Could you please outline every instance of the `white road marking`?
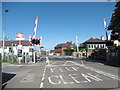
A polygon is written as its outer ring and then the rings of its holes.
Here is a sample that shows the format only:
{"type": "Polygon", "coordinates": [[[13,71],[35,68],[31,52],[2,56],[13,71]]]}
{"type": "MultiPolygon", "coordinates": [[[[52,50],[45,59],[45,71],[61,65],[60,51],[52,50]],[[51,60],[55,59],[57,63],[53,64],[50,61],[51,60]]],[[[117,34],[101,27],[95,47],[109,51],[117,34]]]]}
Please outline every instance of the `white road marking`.
{"type": "Polygon", "coordinates": [[[42,78],[41,82],[42,81],[40,84],[40,88],[43,88],[44,83],[42,82],[44,82],[46,69],[48,67],[45,66],[42,78]]]}
{"type": "Polygon", "coordinates": [[[42,77],[42,83],[44,81],[45,77],[42,77]]]}
{"type": "Polygon", "coordinates": [[[93,75],[89,73],[86,73],[89,75],[99,80],[100,81],[104,81],[102,79],[98,78],[98,77],[93,75]]]}
{"type": "Polygon", "coordinates": [[[103,80],[99,78],[88,73],[90,75],[84,74],[82,73],[81,75],[87,80],[89,81],[87,82],[91,82],[92,81],[88,78],[90,78],[96,81],[101,81],[103,80]]]}
{"type": "Polygon", "coordinates": [[[76,83],[80,83],[81,82],[76,79],[76,78],[78,78],[73,76],[78,74],[69,74],[69,75],[76,83]]]}
{"type": "Polygon", "coordinates": [[[73,84],[75,82],[65,82],[65,81],[62,76],[63,75],[59,75],[64,84],[73,84]]]}
{"type": "Polygon", "coordinates": [[[59,76],[58,76],[52,75],[54,76],[48,77],[48,81],[52,84],[60,84],[62,82],[60,80],[56,83],[51,80],[52,77],[57,78],[59,78],[59,76]]]}
{"type": "Polygon", "coordinates": [[[43,86],[43,82],[41,82],[40,87],[41,89],[43,86]]]}
{"type": "Polygon", "coordinates": [[[53,72],[53,68],[50,68],[51,72],[53,72]]]}
{"type": "Polygon", "coordinates": [[[77,68],[73,67],[70,67],[76,71],[78,71],[77,68]]]}
{"type": "Polygon", "coordinates": [[[64,68],[69,71],[74,71],[72,68],[72,70],[67,67],[64,68]]]}
{"type": "Polygon", "coordinates": [[[98,73],[104,75],[113,79],[118,80],[120,81],[119,77],[115,75],[105,72],[104,72],[100,70],[98,70],[94,68],[88,66],[82,65],[72,61],[70,61],[70,62],[80,66],[87,69],[98,73]]]}
{"type": "Polygon", "coordinates": [[[62,72],[64,71],[60,68],[59,70],[62,72]]]}

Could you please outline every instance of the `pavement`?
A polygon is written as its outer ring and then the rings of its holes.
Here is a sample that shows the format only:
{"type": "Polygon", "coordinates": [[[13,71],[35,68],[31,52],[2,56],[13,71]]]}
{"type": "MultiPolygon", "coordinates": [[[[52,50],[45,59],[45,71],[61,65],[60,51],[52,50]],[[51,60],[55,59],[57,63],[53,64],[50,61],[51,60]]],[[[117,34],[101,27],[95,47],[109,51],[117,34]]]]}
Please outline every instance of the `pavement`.
{"type": "Polygon", "coordinates": [[[118,67],[114,67],[102,64],[102,63],[91,61],[87,61],[83,59],[79,58],[65,57],[57,57],[49,56],[51,57],[46,57],[46,60],[41,61],[35,64],[22,64],[18,65],[12,64],[7,64],[3,63],[2,71],[3,73],[3,80],[4,90],[18,88],[16,89],[21,88],[28,89],[26,88],[39,89],[54,89],[58,88],[80,89],[90,89],[88,90],[94,89],[113,90],[120,90],[119,86],[120,80],[120,78],[118,74],[119,69],[118,67]],[[9,75],[9,78],[5,78],[8,77],[9,75]]]}

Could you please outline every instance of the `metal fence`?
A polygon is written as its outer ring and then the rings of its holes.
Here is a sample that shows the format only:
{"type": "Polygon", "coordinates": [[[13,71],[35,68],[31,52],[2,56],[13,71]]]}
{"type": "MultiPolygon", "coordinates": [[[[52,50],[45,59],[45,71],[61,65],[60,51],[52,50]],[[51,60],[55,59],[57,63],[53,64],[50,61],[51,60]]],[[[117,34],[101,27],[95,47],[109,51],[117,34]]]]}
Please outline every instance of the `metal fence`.
{"type": "MultiPolygon", "coordinates": [[[[29,63],[36,62],[37,58],[37,57],[36,53],[35,55],[30,55],[27,53],[26,53],[22,55],[21,60],[20,62],[23,63],[29,63]],[[34,60],[35,60],[35,61],[34,62],[34,60]]],[[[19,61],[19,57],[18,56],[13,54],[9,52],[10,53],[4,53],[4,57],[3,61],[13,62],[14,63],[18,63],[19,61]]]]}

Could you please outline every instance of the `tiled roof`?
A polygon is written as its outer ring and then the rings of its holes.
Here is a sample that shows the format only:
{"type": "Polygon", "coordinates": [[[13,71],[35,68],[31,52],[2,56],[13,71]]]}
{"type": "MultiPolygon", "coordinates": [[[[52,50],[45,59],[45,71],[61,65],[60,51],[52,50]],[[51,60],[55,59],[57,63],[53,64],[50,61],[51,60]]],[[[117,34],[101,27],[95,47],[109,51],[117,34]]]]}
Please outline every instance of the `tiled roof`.
{"type": "MultiPolygon", "coordinates": [[[[14,46],[16,45],[14,44],[19,45],[19,41],[17,40],[12,40],[10,41],[5,41],[5,46],[12,46],[12,42],[13,42],[13,46],[14,46]]],[[[21,40],[21,44],[24,46],[29,46],[30,45],[29,40],[21,40]]],[[[0,41],[0,46],[2,46],[3,42],[4,41],[0,41]]]]}
{"type": "Polygon", "coordinates": [[[97,38],[90,38],[90,39],[84,42],[85,43],[105,43],[105,41],[97,38]]]}
{"type": "Polygon", "coordinates": [[[72,42],[66,42],[68,43],[57,44],[59,45],[55,46],[55,48],[59,48],[64,47],[68,48],[69,47],[72,45],[72,42]]]}

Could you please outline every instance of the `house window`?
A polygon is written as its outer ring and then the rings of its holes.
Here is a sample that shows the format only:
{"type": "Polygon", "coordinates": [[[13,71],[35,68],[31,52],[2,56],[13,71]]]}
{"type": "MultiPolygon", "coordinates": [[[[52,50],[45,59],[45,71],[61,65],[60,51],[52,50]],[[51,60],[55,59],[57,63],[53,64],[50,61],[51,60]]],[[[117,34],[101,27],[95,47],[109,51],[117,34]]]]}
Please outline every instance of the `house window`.
{"type": "Polygon", "coordinates": [[[98,43],[97,48],[99,48],[99,44],[98,43]]]}
{"type": "Polygon", "coordinates": [[[90,44],[89,43],[88,48],[90,48],[90,44]]]}
{"type": "Polygon", "coordinates": [[[104,48],[105,48],[104,44],[103,47],[104,48]]]}
{"type": "Polygon", "coordinates": [[[94,45],[94,48],[96,48],[96,45],[94,45]]]}
{"type": "Polygon", "coordinates": [[[101,48],[103,48],[101,44],[100,47],[101,48]]]}
{"type": "Polygon", "coordinates": [[[93,49],[93,45],[91,45],[92,47],[93,49]]]}

